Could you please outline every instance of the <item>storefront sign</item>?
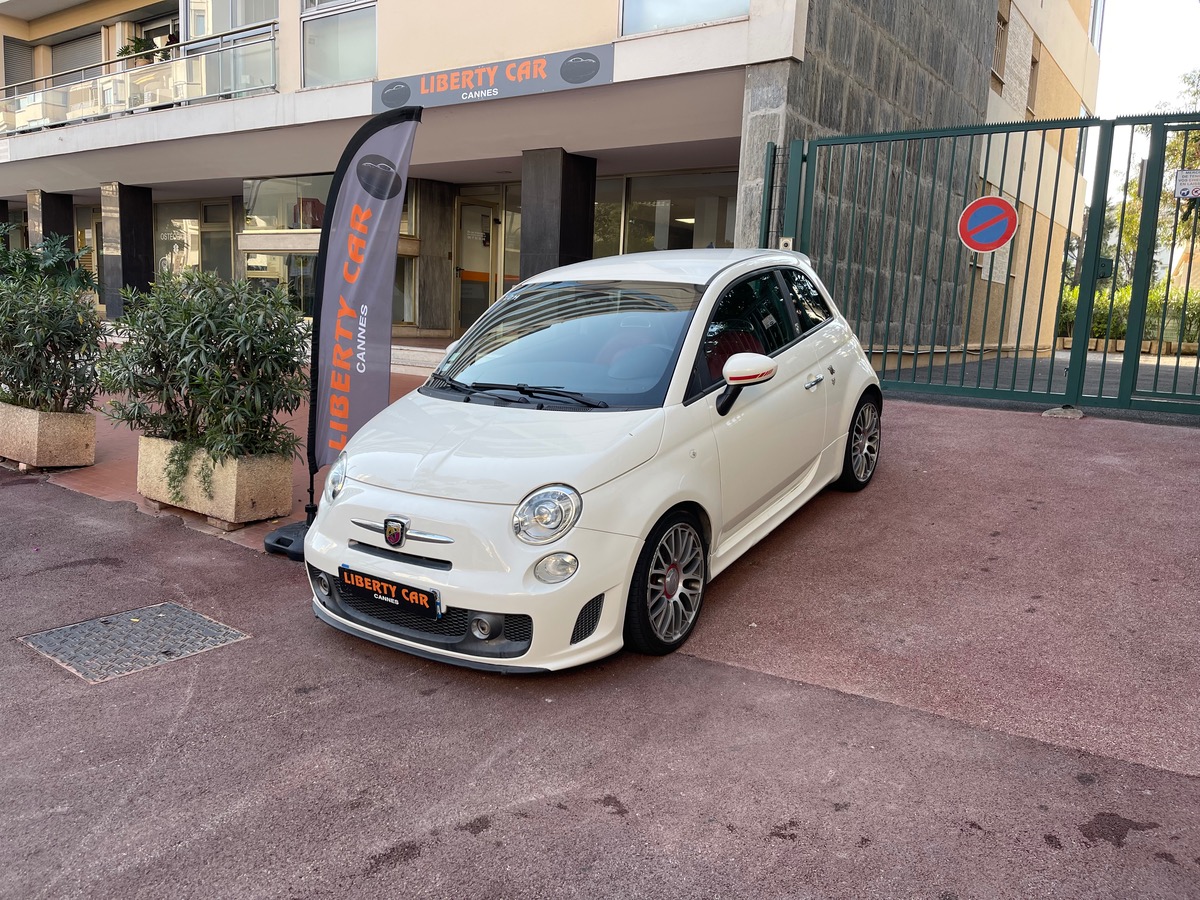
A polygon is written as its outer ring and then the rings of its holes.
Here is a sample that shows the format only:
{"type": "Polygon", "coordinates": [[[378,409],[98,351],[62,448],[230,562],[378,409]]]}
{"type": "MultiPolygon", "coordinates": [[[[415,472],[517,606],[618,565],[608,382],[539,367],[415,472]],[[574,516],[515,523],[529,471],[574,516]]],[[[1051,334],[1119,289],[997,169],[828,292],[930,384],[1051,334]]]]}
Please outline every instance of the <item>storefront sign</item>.
{"type": "Polygon", "coordinates": [[[566,90],[612,82],[614,50],[612,44],[527,57],[376,82],[373,86],[373,113],[409,106],[435,107],[566,90]]]}

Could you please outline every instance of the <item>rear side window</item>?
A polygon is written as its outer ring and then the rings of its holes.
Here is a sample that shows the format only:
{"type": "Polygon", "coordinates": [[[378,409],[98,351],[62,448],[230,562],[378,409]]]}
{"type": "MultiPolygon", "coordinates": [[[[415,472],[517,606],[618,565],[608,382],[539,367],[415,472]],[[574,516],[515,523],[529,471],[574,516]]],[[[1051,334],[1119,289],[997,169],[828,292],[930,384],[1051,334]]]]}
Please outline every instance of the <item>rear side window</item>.
{"type": "Polygon", "coordinates": [[[781,273],[787,286],[803,332],[807,333],[832,318],[832,312],[812,280],[803,272],[793,269],[784,269],[781,273]]]}

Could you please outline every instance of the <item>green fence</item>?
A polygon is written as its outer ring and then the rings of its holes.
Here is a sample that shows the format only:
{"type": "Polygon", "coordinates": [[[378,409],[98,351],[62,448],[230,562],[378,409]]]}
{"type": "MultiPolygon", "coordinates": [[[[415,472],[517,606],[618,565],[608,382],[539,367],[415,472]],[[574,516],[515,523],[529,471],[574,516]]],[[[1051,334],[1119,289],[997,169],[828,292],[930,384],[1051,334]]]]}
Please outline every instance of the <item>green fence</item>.
{"type": "MultiPolygon", "coordinates": [[[[1192,266],[1197,237],[1197,199],[1175,196],[1176,174],[1200,180],[1200,113],[1110,120],[1081,119],[796,141],[788,150],[782,237],[809,254],[865,346],[885,386],[908,390],[1073,404],[1200,412],[1197,330],[1200,326],[1200,264],[1192,266]],[[1003,197],[1017,213],[1012,241],[990,252],[971,250],[959,236],[959,219],[973,200],[1003,197]]],[[[968,216],[967,238],[979,248],[982,229],[972,230],[968,216]]],[[[775,171],[773,147],[765,171],[775,171]]]]}

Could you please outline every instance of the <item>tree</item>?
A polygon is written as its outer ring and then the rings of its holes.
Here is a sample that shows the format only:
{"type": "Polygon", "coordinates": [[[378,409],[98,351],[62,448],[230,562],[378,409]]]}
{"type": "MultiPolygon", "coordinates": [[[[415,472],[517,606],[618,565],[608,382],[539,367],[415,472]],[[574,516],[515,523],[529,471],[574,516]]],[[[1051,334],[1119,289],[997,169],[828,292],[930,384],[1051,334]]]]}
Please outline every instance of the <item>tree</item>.
{"type": "MultiPolygon", "coordinates": [[[[1199,203],[1195,198],[1180,202],[1173,196],[1177,171],[1200,169],[1200,131],[1181,130],[1169,131],[1165,147],[1164,170],[1155,239],[1155,249],[1165,251],[1172,259],[1178,250],[1193,244],[1199,203]]],[[[1113,176],[1125,179],[1119,201],[1113,199],[1106,210],[1104,230],[1104,255],[1114,259],[1114,288],[1119,289],[1131,284],[1140,236],[1144,196],[1141,166],[1135,166],[1128,173],[1115,168],[1113,176]]],[[[1200,108],[1200,68],[1181,76],[1182,87],[1175,102],[1157,105],[1161,113],[1200,108]]],[[[1150,133],[1150,126],[1140,126],[1138,130],[1146,136],[1150,133]]],[[[1151,266],[1157,267],[1160,261],[1156,252],[1151,266]]],[[[1156,273],[1152,271],[1151,282],[1155,281],[1156,273]]]]}

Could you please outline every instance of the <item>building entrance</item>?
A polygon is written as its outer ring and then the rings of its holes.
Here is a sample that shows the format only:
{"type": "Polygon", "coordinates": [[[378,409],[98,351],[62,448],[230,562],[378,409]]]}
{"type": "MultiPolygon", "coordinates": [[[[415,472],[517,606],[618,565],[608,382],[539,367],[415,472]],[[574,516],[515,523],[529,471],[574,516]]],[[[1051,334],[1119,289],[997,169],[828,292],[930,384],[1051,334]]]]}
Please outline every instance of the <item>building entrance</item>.
{"type": "Polygon", "coordinates": [[[458,338],[498,297],[498,248],[501,222],[498,204],[474,197],[458,199],[456,216],[455,303],[454,336],[458,338]]]}

